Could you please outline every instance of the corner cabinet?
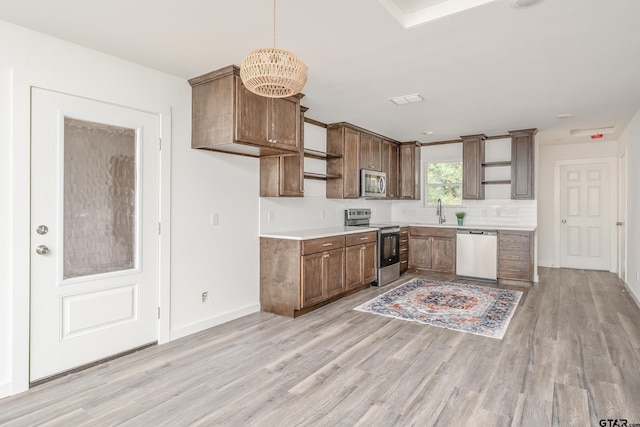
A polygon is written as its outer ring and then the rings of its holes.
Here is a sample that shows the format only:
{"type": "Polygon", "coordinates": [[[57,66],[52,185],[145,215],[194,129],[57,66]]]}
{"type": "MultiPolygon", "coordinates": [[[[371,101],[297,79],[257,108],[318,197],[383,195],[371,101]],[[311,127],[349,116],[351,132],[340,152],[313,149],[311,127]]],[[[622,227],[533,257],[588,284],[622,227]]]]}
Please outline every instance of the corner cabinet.
{"type": "Polygon", "coordinates": [[[232,65],[189,80],[192,90],[192,148],[224,152],[255,157],[289,154],[297,155],[301,147],[300,99],[304,95],[298,95],[286,98],[276,99],[262,97],[251,92],[245,88],[239,75],[239,68],[232,65]]]}
{"type": "Polygon", "coordinates": [[[484,182],[484,169],[483,165],[485,156],[485,143],[486,135],[480,134],[480,135],[461,136],[463,147],[463,175],[462,198],[468,200],[481,200],[485,198],[483,180],[484,182]]]}
{"type": "Polygon", "coordinates": [[[534,145],[534,139],[537,129],[524,129],[526,130],[510,131],[509,133],[512,139],[511,150],[511,199],[534,199],[534,160],[535,156],[534,145]]]}

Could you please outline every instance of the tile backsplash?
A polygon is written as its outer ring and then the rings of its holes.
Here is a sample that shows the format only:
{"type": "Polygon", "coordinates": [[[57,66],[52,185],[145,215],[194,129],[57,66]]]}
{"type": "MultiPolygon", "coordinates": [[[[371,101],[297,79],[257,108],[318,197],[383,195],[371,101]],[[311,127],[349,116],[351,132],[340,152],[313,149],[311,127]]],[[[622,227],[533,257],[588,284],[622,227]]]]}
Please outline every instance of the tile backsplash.
{"type": "MultiPolygon", "coordinates": [[[[344,210],[350,208],[372,208],[372,222],[377,223],[393,222],[404,223],[437,224],[436,208],[422,206],[422,201],[375,201],[359,199],[350,200],[327,199],[323,197],[310,197],[305,195],[305,198],[260,198],[260,232],[264,233],[339,226],[344,225],[344,210]]],[[[458,223],[454,213],[461,211],[466,213],[463,225],[494,226],[507,226],[512,225],[537,226],[537,202],[533,200],[494,199],[479,201],[463,201],[463,207],[443,207],[443,213],[446,219],[445,224],[454,225],[458,223]]]]}
{"type": "MultiPolygon", "coordinates": [[[[529,200],[493,199],[491,200],[464,200],[461,207],[443,207],[443,214],[446,219],[446,224],[457,224],[455,212],[465,212],[464,225],[501,226],[517,225],[524,226],[537,226],[537,200],[529,200]]],[[[437,224],[436,208],[424,207],[422,201],[393,201],[391,216],[393,221],[409,223],[418,223],[437,224]]]]}

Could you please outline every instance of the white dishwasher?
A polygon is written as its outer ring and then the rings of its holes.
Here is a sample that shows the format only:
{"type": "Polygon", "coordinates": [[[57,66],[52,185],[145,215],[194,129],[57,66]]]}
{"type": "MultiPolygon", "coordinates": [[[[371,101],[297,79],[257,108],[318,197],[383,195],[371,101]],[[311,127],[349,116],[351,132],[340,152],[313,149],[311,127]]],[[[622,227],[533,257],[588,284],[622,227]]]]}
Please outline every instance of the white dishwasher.
{"type": "Polygon", "coordinates": [[[457,229],[456,254],[456,275],[462,277],[485,280],[497,281],[497,231],[492,230],[457,229]]]}

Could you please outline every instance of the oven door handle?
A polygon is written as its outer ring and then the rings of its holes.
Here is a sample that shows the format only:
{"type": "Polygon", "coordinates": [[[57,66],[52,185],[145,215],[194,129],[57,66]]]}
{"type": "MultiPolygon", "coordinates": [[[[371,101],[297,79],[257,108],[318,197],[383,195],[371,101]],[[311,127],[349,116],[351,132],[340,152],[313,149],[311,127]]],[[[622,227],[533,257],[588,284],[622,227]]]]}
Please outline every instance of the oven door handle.
{"type": "Polygon", "coordinates": [[[400,228],[398,227],[399,228],[394,228],[384,229],[380,230],[380,233],[383,234],[389,234],[400,233],[400,228]]]}

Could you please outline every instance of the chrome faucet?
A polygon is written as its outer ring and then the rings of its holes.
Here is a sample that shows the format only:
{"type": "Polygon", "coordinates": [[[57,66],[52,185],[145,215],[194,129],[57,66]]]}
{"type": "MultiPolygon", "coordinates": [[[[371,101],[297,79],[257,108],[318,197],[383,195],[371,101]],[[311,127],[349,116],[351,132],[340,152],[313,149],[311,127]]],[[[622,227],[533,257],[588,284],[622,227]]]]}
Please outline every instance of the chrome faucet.
{"type": "Polygon", "coordinates": [[[442,214],[442,203],[440,197],[437,201],[437,205],[436,214],[437,216],[438,214],[439,224],[445,223],[446,219],[442,214]]]}

